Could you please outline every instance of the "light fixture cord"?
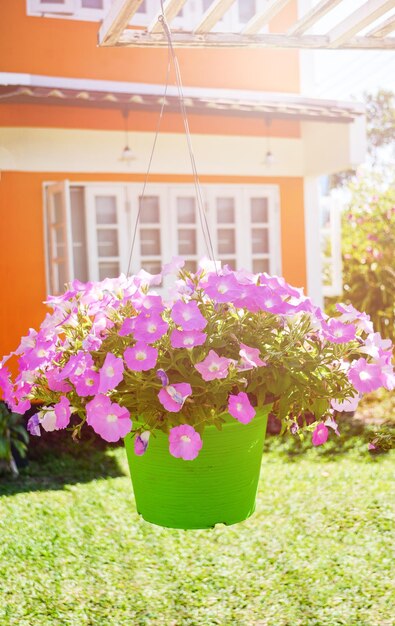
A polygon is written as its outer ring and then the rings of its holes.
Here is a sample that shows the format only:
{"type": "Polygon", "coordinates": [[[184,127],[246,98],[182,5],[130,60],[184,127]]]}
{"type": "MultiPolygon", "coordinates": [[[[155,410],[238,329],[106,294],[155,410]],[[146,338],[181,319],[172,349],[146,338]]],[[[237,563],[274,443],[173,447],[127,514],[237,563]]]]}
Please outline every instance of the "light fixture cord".
{"type": "Polygon", "coordinates": [[[200,223],[207,251],[209,258],[213,261],[216,273],[218,273],[215,261],[215,257],[213,245],[205,210],[205,206],[192,145],[192,142],[186,108],[180,69],[177,57],[174,48],[170,29],[165,16],[163,0],[160,0],[162,13],[159,15],[158,20],[162,25],[168,41],[168,60],[166,81],[162,105],[149,161],[147,172],[144,183],[134,230],[127,274],[130,273],[133,252],[136,240],[138,226],[146,187],[159,132],[164,110],[168,88],[171,61],[173,62],[179,99],[180,108],[182,117],[193,174],[196,198],[197,202],[200,223]]]}

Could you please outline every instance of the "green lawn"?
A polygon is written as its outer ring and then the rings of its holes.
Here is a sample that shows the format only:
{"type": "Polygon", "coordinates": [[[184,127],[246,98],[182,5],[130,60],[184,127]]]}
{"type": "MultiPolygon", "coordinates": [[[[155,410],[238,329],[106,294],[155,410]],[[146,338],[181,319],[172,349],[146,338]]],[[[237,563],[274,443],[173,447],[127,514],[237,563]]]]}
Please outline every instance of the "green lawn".
{"type": "Polygon", "coordinates": [[[44,457],[40,464],[34,461],[19,479],[0,482],[0,626],[98,625],[103,626],[208,626],[216,624],[223,626],[394,626],[395,578],[393,558],[395,542],[394,513],[394,454],[369,456],[365,443],[344,453],[335,446],[306,452],[272,442],[264,456],[256,514],[245,523],[206,531],[169,530],[144,523],[136,514],[123,449],[87,452],[83,445],[78,447],[78,456],[44,457]]]}

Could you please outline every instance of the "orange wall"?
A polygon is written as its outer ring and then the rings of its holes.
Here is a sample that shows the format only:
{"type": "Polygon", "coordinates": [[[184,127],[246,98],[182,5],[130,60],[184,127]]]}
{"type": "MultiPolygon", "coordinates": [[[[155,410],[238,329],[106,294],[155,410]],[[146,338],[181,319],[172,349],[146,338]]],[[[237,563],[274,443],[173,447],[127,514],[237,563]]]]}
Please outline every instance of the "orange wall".
{"type": "MultiPolygon", "coordinates": [[[[113,174],[109,175],[96,174],[2,172],[0,182],[0,283],[2,287],[2,300],[0,308],[0,357],[16,348],[22,335],[26,333],[29,327],[38,327],[45,315],[45,308],[42,302],[45,298],[45,271],[42,210],[43,200],[42,185],[44,181],[69,179],[71,181],[109,181],[142,182],[144,177],[140,175],[113,174]]],[[[283,274],[290,283],[299,286],[306,286],[306,269],[303,206],[303,180],[298,178],[227,177],[201,176],[201,183],[276,184],[280,185],[281,203],[283,274]]],[[[152,175],[150,181],[155,182],[193,182],[190,176],[170,176],[152,175]]]]}
{"type": "MultiPolygon", "coordinates": [[[[162,49],[140,48],[97,48],[97,35],[99,23],[54,18],[30,17],[26,15],[26,0],[0,0],[0,71],[39,74],[53,76],[74,77],[152,83],[163,83],[167,64],[167,51],[162,49]]],[[[294,50],[242,49],[179,49],[177,53],[179,59],[184,84],[217,88],[232,88],[286,92],[299,92],[299,73],[298,52],[294,50]]],[[[270,26],[272,31],[279,31],[287,28],[297,17],[296,0],[273,19],[270,26]]]]}

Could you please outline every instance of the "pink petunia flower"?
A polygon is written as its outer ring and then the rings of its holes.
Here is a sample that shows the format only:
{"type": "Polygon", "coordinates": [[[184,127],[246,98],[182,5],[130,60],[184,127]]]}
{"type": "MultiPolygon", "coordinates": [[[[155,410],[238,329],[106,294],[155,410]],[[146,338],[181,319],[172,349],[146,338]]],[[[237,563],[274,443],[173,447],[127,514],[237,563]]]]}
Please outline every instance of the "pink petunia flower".
{"type": "Polygon", "coordinates": [[[11,382],[11,376],[10,372],[8,368],[3,366],[4,367],[0,367],[0,388],[3,393],[3,397],[6,403],[9,405],[13,397],[14,391],[13,386],[11,382]]]}
{"type": "Polygon", "coordinates": [[[240,286],[233,274],[223,275],[219,276],[213,273],[208,275],[208,282],[201,284],[206,294],[213,300],[218,303],[231,302],[239,295],[240,286]]]}
{"type": "Polygon", "coordinates": [[[111,353],[108,353],[102,367],[99,372],[100,381],[98,391],[100,393],[105,393],[116,388],[119,383],[123,380],[124,365],[122,359],[111,353]]]}
{"type": "Polygon", "coordinates": [[[63,429],[67,427],[70,422],[71,412],[70,403],[67,397],[62,396],[59,402],[54,405],[54,410],[56,418],[56,429],[63,429]]]}
{"type": "Polygon", "coordinates": [[[339,319],[342,322],[352,322],[359,328],[365,332],[369,333],[373,333],[373,325],[368,314],[360,312],[350,304],[348,305],[341,303],[336,304],[336,309],[342,314],[339,319]]]}
{"type": "Polygon", "coordinates": [[[259,366],[266,366],[267,364],[261,360],[260,355],[260,350],[256,348],[253,348],[242,343],[240,343],[240,349],[239,353],[240,357],[240,363],[237,369],[249,370],[259,366]]]}
{"type": "Polygon", "coordinates": [[[61,372],[59,368],[54,368],[46,371],[46,377],[49,389],[53,391],[62,392],[66,392],[71,391],[71,387],[61,376],[61,372]]]}
{"type": "Polygon", "coordinates": [[[229,366],[232,362],[232,360],[225,357],[219,356],[214,350],[210,350],[206,358],[202,361],[195,365],[195,367],[199,372],[202,376],[203,380],[208,381],[215,379],[222,379],[228,377],[228,370],[229,366]]]}
{"type": "Polygon", "coordinates": [[[368,445],[368,450],[371,451],[376,449],[376,447],[373,443],[369,442],[368,445]]]}
{"type": "Polygon", "coordinates": [[[157,349],[142,342],[137,342],[134,346],[126,349],[124,353],[124,359],[129,369],[135,371],[146,371],[152,369],[156,364],[158,356],[158,351],[157,349]]]}
{"type": "Polygon", "coordinates": [[[341,401],[334,399],[331,400],[331,405],[333,409],[339,412],[353,412],[357,409],[360,399],[359,394],[358,393],[345,400],[341,401]]]}
{"type": "Polygon", "coordinates": [[[87,403],[86,407],[87,423],[92,427],[95,432],[108,442],[115,442],[124,437],[132,430],[132,423],[129,412],[126,408],[122,407],[116,403],[112,403],[109,397],[104,395],[97,395],[91,401],[87,403]]]}
{"type": "Polygon", "coordinates": [[[123,322],[118,332],[119,336],[124,337],[122,336],[127,336],[133,333],[134,329],[135,319],[137,318],[126,318],[123,322]]]}
{"type": "Polygon", "coordinates": [[[134,442],[134,451],[137,456],[142,456],[146,451],[148,446],[150,434],[150,431],[144,431],[141,435],[137,435],[134,442]]]}
{"type": "Polygon", "coordinates": [[[71,356],[69,360],[59,374],[58,378],[62,380],[68,378],[74,385],[79,378],[86,370],[93,368],[94,364],[92,356],[89,354],[84,353],[80,351],[75,354],[71,356]]]}
{"type": "Polygon", "coordinates": [[[192,389],[189,383],[176,383],[176,384],[164,386],[159,392],[158,395],[159,400],[165,409],[170,412],[179,412],[182,408],[186,398],[192,394],[192,389]]]}
{"type": "Polygon", "coordinates": [[[92,369],[87,369],[78,378],[73,375],[75,388],[78,395],[84,397],[96,395],[98,393],[99,385],[100,380],[98,372],[92,369]]]}
{"type": "Polygon", "coordinates": [[[166,321],[164,321],[160,315],[154,314],[148,317],[140,313],[138,317],[135,319],[134,330],[134,336],[136,340],[148,343],[153,343],[162,337],[168,331],[168,325],[166,321]]]}
{"type": "Polygon", "coordinates": [[[230,395],[228,399],[228,412],[241,423],[246,424],[252,420],[256,414],[256,410],[254,408],[251,404],[247,394],[245,392],[241,392],[236,395],[230,395]]]}
{"type": "Polygon", "coordinates": [[[169,450],[172,456],[177,458],[181,458],[184,460],[194,460],[198,455],[202,447],[203,443],[200,435],[192,426],[184,424],[179,426],[174,427],[170,430],[169,437],[169,450]]]}
{"type": "Polygon", "coordinates": [[[314,446],[318,446],[323,444],[327,441],[329,433],[327,426],[323,423],[319,423],[316,427],[312,434],[312,443],[314,446]]]}
{"type": "Polygon", "coordinates": [[[379,365],[373,363],[369,364],[363,357],[354,362],[348,371],[348,377],[357,392],[365,393],[373,391],[381,387],[383,383],[382,371],[379,365]]]}
{"type": "Polygon", "coordinates": [[[174,348],[191,348],[195,346],[203,345],[205,342],[207,337],[206,333],[201,332],[196,330],[182,330],[174,329],[170,336],[171,346],[174,348]]]}
{"type": "Polygon", "coordinates": [[[369,335],[365,340],[364,344],[360,347],[359,351],[366,354],[370,356],[374,359],[379,359],[383,356],[388,356],[390,360],[392,353],[392,343],[390,339],[383,339],[380,334],[381,333],[376,332],[369,335]]]}
{"type": "Polygon", "coordinates": [[[41,436],[40,423],[39,416],[36,414],[31,417],[28,420],[26,428],[30,435],[37,436],[41,436]]]}
{"type": "Polygon", "coordinates": [[[356,335],[356,328],[354,324],[345,324],[338,320],[331,318],[328,322],[322,321],[322,329],[324,337],[328,340],[333,343],[346,343],[355,339],[356,335]]]}
{"type": "Polygon", "coordinates": [[[51,432],[57,429],[56,421],[57,422],[55,411],[53,409],[49,409],[49,407],[42,407],[44,408],[37,413],[39,420],[40,425],[46,432],[51,432]]]}
{"type": "Polygon", "coordinates": [[[178,300],[173,306],[171,316],[174,322],[184,330],[203,330],[208,323],[205,317],[201,313],[197,303],[192,300],[188,302],[184,302],[183,300],[178,300]]]}

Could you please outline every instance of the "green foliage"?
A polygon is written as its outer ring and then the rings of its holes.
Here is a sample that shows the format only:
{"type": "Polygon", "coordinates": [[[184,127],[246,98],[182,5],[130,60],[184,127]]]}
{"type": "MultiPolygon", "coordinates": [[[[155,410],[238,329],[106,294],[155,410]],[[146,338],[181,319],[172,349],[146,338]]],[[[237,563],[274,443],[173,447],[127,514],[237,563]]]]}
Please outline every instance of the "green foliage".
{"type": "Polygon", "coordinates": [[[240,525],[197,531],[170,530],[145,523],[136,513],[123,449],[112,450],[100,458],[86,454],[79,457],[45,457],[22,472],[19,480],[0,483],[0,571],[1,585],[0,624],[4,626],[377,626],[392,625],[394,588],[392,547],[395,543],[393,483],[393,454],[374,456],[358,449],[336,457],[327,455],[324,448],[309,449],[295,462],[275,448],[281,439],[273,437],[264,455],[256,511],[250,519],[240,525]],[[115,473],[110,461],[119,464],[115,473]]]}
{"type": "Polygon", "coordinates": [[[342,240],[344,300],[356,308],[369,314],[376,330],[384,336],[395,340],[395,187],[383,186],[376,178],[370,177],[358,181],[350,185],[351,199],[348,210],[343,214],[342,240]]]}
{"type": "Polygon", "coordinates": [[[23,458],[26,454],[28,439],[28,435],[24,427],[21,422],[21,415],[10,412],[4,402],[0,402],[0,463],[15,474],[19,473],[18,472],[12,453],[12,448],[16,450],[19,455],[23,458]]]}

